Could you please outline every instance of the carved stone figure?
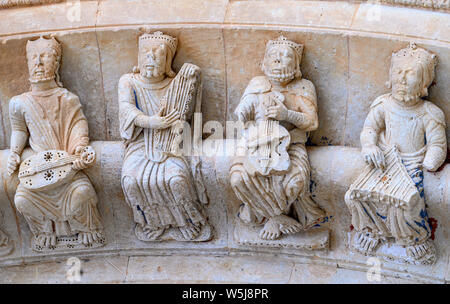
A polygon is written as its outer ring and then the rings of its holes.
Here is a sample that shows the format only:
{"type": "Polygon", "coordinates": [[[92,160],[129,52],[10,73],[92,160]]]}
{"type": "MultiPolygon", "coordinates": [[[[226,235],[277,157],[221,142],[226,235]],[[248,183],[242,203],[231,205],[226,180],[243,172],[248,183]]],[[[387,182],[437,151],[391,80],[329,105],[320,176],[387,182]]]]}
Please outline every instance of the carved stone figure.
{"type": "Polygon", "coordinates": [[[189,162],[187,157],[181,153],[179,147],[183,134],[182,129],[185,122],[189,122],[194,112],[199,112],[201,104],[201,91],[200,68],[192,64],[185,63],[177,75],[170,67],[177,48],[177,39],[159,32],[151,34],[145,33],[139,37],[139,46],[138,67],[134,73],[122,75],[118,87],[120,132],[125,142],[126,148],[121,181],[126,200],[133,212],[136,236],[143,241],[177,240],[182,241],[208,241],[212,236],[212,229],[207,220],[202,204],[208,203],[202,178],[197,162],[189,162]]]}
{"type": "Polygon", "coordinates": [[[392,54],[389,81],[392,92],[381,96],[372,103],[361,134],[362,154],[368,166],[351,186],[345,197],[347,205],[352,215],[353,236],[350,240],[350,245],[362,253],[369,254],[374,252],[381,240],[394,239],[395,243],[406,249],[406,262],[432,264],[435,259],[435,249],[430,236],[432,231],[426,209],[423,184],[423,170],[436,171],[445,160],[447,151],[444,113],[434,104],[421,98],[428,95],[428,88],[434,80],[434,72],[437,61],[436,55],[411,43],[408,47],[392,54]]]}
{"type": "Polygon", "coordinates": [[[260,238],[267,240],[279,239],[282,234],[292,234],[316,225],[325,219],[325,213],[312,199],[309,192],[310,172],[308,157],[305,147],[309,131],[318,129],[317,103],[315,88],[311,82],[301,77],[300,65],[303,46],[281,36],[276,40],[269,41],[266,48],[262,69],[265,75],[253,78],[247,87],[235,112],[239,120],[245,123],[242,146],[246,156],[238,156],[234,159],[230,172],[231,185],[237,197],[242,203],[238,216],[244,223],[264,225],[259,234],[260,238]]]}
{"type": "Polygon", "coordinates": [[[31,91],[12,98],[9,105],[9,112],[12,130],[11,139],[11,150],[8,159],[8,174],[12,175],[19,167],[19,183],[14,199],[15,205],[19,212],[23,214],[33,234],[32,247],[36,250],[98,246],[104,243],[101,220],[97,207],[97,195],[87,175],[82,170],[95,162],[95,152],[89,145],[88,124],[77,96],[62,87],[59,77],[59,69],[61,58],[61,45],[53,38],[42,38],[28,42],[26,48],[31,87],[31,91]],[[33,153],[30,157],[24,159],[20,158],[28,140],[33,153]]]}

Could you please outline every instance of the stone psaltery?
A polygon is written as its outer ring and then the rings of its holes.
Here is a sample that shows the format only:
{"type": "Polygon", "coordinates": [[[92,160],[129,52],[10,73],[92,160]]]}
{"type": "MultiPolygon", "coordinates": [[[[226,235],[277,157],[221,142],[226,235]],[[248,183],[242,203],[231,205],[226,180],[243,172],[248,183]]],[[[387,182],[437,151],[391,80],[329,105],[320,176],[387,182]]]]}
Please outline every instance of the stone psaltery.
{"type": "Polygon", "coordinates": [[[359,176],[355,182],[351,185],[349,190],[351,199],[356,199],[366,201],[371,201],[375,200],[398,207],[409,206],[420,200],[420,195],[415,185],[408,174],[403,164],[396,148],[393,147],[384,152],[385,161],[387,166],[385,170],[367,165],[364,170],[359,176]]]}

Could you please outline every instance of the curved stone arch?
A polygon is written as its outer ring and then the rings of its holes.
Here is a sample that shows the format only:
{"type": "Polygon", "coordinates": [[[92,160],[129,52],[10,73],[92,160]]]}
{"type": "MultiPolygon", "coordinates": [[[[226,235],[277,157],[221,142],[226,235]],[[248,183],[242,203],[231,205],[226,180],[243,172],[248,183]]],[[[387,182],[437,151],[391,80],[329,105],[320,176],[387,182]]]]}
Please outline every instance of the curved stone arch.
{"type": "MultiPolygon", "coordinates": [[[[366,258],[349,256],[345,246],[346,233],[349,229],[349,216],[343,202],[345,191],[354,176],[351,169],[362,164],[356,162],[359,132],[370,105],[375,97],[385,92],[389,58],[392,51],[402,48],[412,41],[435,52],[439,58],[436,83],[430,90],[430,98],[444,110],[447,120],[447,136],[449,136],[450,108],[447,102],[450,65],[450,35],[445,29],[450,22],[447,14],[432,11],[380,6],[380,20],[370,11],[371,5],[340,2],[291,1],[288,8],[276,6],[268,1],[217,1],[213,3],[196,0],[192,5],[201,5],[204,9],[200,12],[183,7],[182,3],[171,12],[157,1],[135,1],[133,7],[124,1],[81,1],[81,19],[72,21],[67,18],[67,8],[64,3],[45,6],[0,11],[0,80],[1,122],[0,147],[5,150],[9,145],[9,123],[7,107],[9,98],[28,89],[24,48],[27,38],[54,33],[63,44],[62,79],[65,85],[79,96],[89,121],[92,139],[106,141],[94,143],[101,161],[89,171],[100,197],[100,210],[108,228],[108,245],[101,249],[76,252],[79,257],[116,255],[201,254],[227,255],[236,251],[243,255],[264,254],[279,254],[312,264],[312,259],[350,269],[366,270],[366,258]],[[201,66],[204,75],[203,120],[234,121],[232,113],[248,80],[259,72],[258,63],[262,57],[265,43],[281,33],[306,45],[302,69],[305,77],[313,81],[318,91],[320,128],[312,137],[312,143],[323,147],[312,147],[310,155],[314,180],[317,185],[316,196],[334,212],[330,250],[317,253],[280,248],[264,249],[251,249],[240,246],[233,241],[234,204],[232,196],[219,199],[207,209],[219,234],[212,242],[192,245],[175,245],[171,243],[143,244],[134,238],[132,222],[120,188],[120,161],[114,161],[123,151],[117,134],[117,84],[119,76],[130,71],[136,62],[137,38],[143,25],[179,36],[180,48],[175,59],[176,69],[182,62],[191,61],[201,66]],[[26,20],[28,10],[34,10],[33,24],[26,20]],[[420,17],[423,22],[409,22],[420,17]],[[128,15],[118,14],[128,10],[128,15]]],[[[423,266],[408,266],[408,272],[418,280],[448,280],[446,257],[449,249],[444,231],[448,227],[449,185],[450,174],[448,165],[441,172],[426,175],[429,198],[430,215],[438,219],[437,243],[439,254],[438,263],[430,268],[423,266]]],[[[4,223],[1,227],[16,243],[16,249],[11,255],[0,258],[2,265],[66,258],[65,253],[43,256],[30,250],[30,235],[21,215],[16,214],[11,200],[15,191],[2,179],[0,195],[4,223]]],[[[227,187],[226,178],[228,163],[227,158],[210,158],[206,163],[210,191],[227,187]]],[[[383,272],[405,275],[405,268],[394,263],[386,262],[383,272]]],[[[0,164],[4,163],[7,151],[2,150],[0,164]]]]}

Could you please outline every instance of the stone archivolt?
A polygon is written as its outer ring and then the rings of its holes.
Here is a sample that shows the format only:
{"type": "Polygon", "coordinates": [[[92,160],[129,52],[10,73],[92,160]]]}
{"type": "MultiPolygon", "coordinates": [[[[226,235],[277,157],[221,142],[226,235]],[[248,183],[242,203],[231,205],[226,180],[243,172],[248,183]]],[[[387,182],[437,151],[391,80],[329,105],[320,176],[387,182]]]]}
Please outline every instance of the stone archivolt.
{"type": "MultiPolygon", "coordinates": [[[[308,132],[319,129],[317,115],[321,107],[321,99],[316,97],[316,87],[301,75],[300,66],[302,51],[308,56],[308,47],[283,37],[268,41],[266,56],[274,49],[283,55],[281,60],[293,60],[295,68],[269,69],[271,62],[264,60],[263,69],[265,76],[247,77],[250,81],[236,109],[236,116],[243,120],[250,116],[266,119],[253,119],[266,123],[271,120],[288,122],[295,127],[282,124],[278,144],[287,143],[279,152],[284,157],[279,165],[249,158],[245,162],[216,155],[192,161],[179,158],[175,150],[156,151],[149,143],[159,146],[151,131],[191,119],[170,111],[170,92],[183,91],[179,86],[192,87],[185,92],[192,103],[191,113],[200,111],[200,88],[211,81],[199,67],[184,60],[191,45],[185,46],[181,54],[184,61],[171,68],[178,42],[174,37],[157,32],[143,35],[139,41],[138,66],[133,72],[122,76],[118,85],[120,133],[125,142],[95,142],[89,145],[86,138],[81,146],[68,141],[68,148],[47,147],[42,151],[34,148],[33,126],[28,125],[31,148],[24,149],[23,141],[12,135],[10,151],[0,151],[2,187],[0,194],[3,200],[13,200],[29,226],[22,225],[23,242],[19,244],[16,231],[8,217],[0,225],[0,254],[12,259],[21,259],[20,250],[12,251],[12,245],[20,246],[26,253],[29,248],[46,252],[42,259],[51,258],[56,249],[63,249],[63,254],[106,253],[116,250],[131,251],[137,248],[147,253],[186,250],[203,252],[204,248],[225,252],[229,249],[252,253],[258,251],[330,258],[329,249],[341,261],[351,254],[350,259],[362,264],[366,259],[344,248],[346,243],[352,250],[403,263],[443,265],[447,249],[442,244],[444,235],[433,227],[433,219],[448,202],[449,166],[433,174],[444,161],[446,149],[445,118],[441,110],[429,101],[417,101],[422,106],[406,110],[384,95],[377,98],[371,107],[361,137],[363,153],[368,164],[364,165],[358,149],[343,147],[305,147],[308,132]],[[89,215],[52,212],[51,220],[38,214],[18,198],[32,197],[24,186],[33,156],[42,156],[45,162],[62,159],[73,154],[84,155],[85,161],[77,162],[74,180],[85,173],[85,188],[80,195],[79,203],[89,215]],[[382,206],[382,200],[374,201],[374,197],[393,196],[386,184],[365,199],[361,199],[367,186],[362,179],[369,175],[377,176],[383,181],[384,176],[396,174],[399,182],[393,176],[391,188],[401,189],[410,200],[394,202],[387,209],[382,206]],[[426,228],[426,233],[409,231],[406,223],[401,224],[401,235],[386,224],[371,225],[366,213],[387,218],[409,217],[426,228]],[[366,144],[372,132],[410,134],[404,137],[391,135],[401,142],[396,149],[370,152],[366,144]],[[406,153],[425,152],[405,165],[405,150],[401,143],[414,146],[414,150],[406,153]],[[275,212],[261,212],[262,199],[283,207],[269,209],[275,212]],[[153,195],[155,187],[166,188],[158,201],[142,195],[153,195]],[[395,174],[381,168],[382,158],[394,168],[395,174]],[[401,130],[406,118],[419,126],[401,130]],[[22,175],[7,176],[7,169],[19,169],[22,175]],[[156,168],[154,173],[136,170],[139,166],[156,168]],[[266,198],[276,192],[282,193],[281,200],[266,198]],[[346,200],[349,210],[343,208],[344,193],[350,188],[346,200]],[[329,229],[322,227],[330,218],[334,217],[329,229]],[[231,239],[226,237],[229,225],[233,227],[231,239]],[[206,188],[213,198],[207,206],[206,188]],[[186,208],[180,211],[175,204],[181,201],[186,208]],[[79,224],[85,228],[88,222],[94,229],[79,229],[79,224]],[[292,185],[282,179],[287,176],[292,177],[292,185]],[[422,197],[422,190],[427,194],[427,207],[422,197]],[[163,214],[163,208],[166,215],[151,219],[155,213],[163,214]],[[402,118],[386,117],[392,112],[402,118]],[[155,245],[148,241],[169,241],[155,245]],[[124,201],[128,203],[127,210],[121,209],[124,201]],[[97,195],[102,198],[97,211],[97,195]],[[102,232],[110,235],[105,243],[102,232]],[[157,104],[155,110],[143,109],[157,104]],[[252,187],[261,191],[243,191],[252,187]],[[330,243],[330,234],[338,241],[330,243]],[[176,198],[173,202],[166,198],[171,195],[176,198]],[[27,243],[31,231],[32,243],[27,243]],[[146,63],[145,58],[150,58],[154,61],[146,63]],[[103,220],[112,214],[114,219],[103,220]],[[303,207],[298,199],[305,199],[303,207]],[[80,221],[73,222],[74,214],[80,221]],[[257,189],[257,183],[265,185],[257,189]]],[[[47,71],[45,67],[38,73],[45,83],[55,82],[58,86],[36,95],[32,91],[14,98],[10,101],[13,132],[23,129],[23,117],[28,109],[23,103],[27,95],[49,104],[53,97],[79,105],[78,96],[61,87],[57,76],[58,60],[54,60],[47,71]]],[[[428,87],[433,81],[436,56],[417,46],[411,46],[393,56],[407,57],[421,66],[417,75],[420,96],[426,96],[428,87]]],[[[62,56],[56,43],[45,43],[38,39],[51,52],[42,57],[62,56]]],[[[54,123],[59,119],[47,119],[39,118],[29,120],[32,124],[54,123]]],[[[40,181],[43,185],[55,176],[46,170],[40,181]]],[[[73,201],[56,199],[57,206],[69,207],[73,201]]],[[[53,106],[42,107],[47,116],[55,115],[53,106]]],[[[38,191],[33,205],[45,207],[38,191]]],[[[404,69],[411,74],[416,70],[416,63],[404,69]]],[[[185,101],[173,94],[174,106],[185,101]]],[[[87,122],[81,109],[76,120],[87,122]]],[[[442,230],[448,223],[441,221],[438,227],[442,230]]],[[[211,105],[203,101],[203,111],[211,105]]],[[[391,87],[395,77],[391,70],[391,87]]],[[[65,131],[69,133],[75,128],[69,127],[65,131]]],[[[27,252],[25,259],[35,254],[27,252]]],[[[262,46],[257,53],[264,53],[262,46]]]]}
{"type": "Polygon", "coordinates": [[[45,4],[50,4],[57,3],[65,1],[66,0],[0,0],[0,9],[4,8],[8,8],[24,6],[40,5],[45,4]]]}

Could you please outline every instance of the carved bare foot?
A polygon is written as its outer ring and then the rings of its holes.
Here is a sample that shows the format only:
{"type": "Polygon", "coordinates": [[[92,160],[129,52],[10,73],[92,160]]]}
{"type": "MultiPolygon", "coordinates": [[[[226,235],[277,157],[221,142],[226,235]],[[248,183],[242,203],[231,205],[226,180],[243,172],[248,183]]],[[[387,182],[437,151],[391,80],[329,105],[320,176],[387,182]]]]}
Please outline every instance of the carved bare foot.
{"type": "Polygon", "coordinates": [[[409,246],[406,249],[406,251],[407,255],[416,260],[418,260],[425,256],[428,253],[432,251],[432,246],[434,246],[435,245],[431,242],[425,242],[425,243],[409,246]]]}
{"type": "Polygon", "coordinates": [[[379,239],[374,237],[372,233],[368,232],[356,232],[354,239],[354,247],[363,253],[370,253],[374,251],[379,242],[379,239]]]}
{"type": "Polygon", "coordinates": [[[270,218],[261,230],[259,234],[260,238],[266,240],[273,240],[277,239],[281,236],[281,232],[279,228],[279,224],[275,221],[273,219],[275,218],[270,218]]]}
{"type": "Polygon", "coordinates": [[[255,217],[251,211],[249,206],[246,204],[242,204],[239,209],[238,218],[243,222],[247,224],[249,224],[255,222],[255,217]]]}
{"type": "Polygon", "coordinates": [[[273,220],[277,223],[278,223],[280,231],[284,234],[291,234],[299,232],[302,228],[302,226],[299,222],[292,218],[288,216],[284,215],[280,215],[273,218],[273,220]]]}
{"type": "Polygon", "coordinates": [[[78,243],[80,243],[86,246],[87,246],[95,242],[97,242],[103,239],[103,235],[102,233],[98,231],[93,231],[95,232],[79,232],[78,235],[78,243]]]}
{"type": "Polygon", "coordinates": [[[56,237],[57,236],[53,233],[40,233],[35,236],[37,245],[43,247],[55,247],[57,242],[56,237]]]}
{"type": "Polygon", "coordinates": [[[165,230],[165,228],[156,229],[153,227],[145,226],[143,229],[143,231],[145,235],[148,240],[155,240],[163,234],[165,230]]]}
{"type": "Polygon", "coordinates": [[[201,230],[201,226],[199,225],[188,224],[188,225],[182,227],[178,227],[179,231],[181,232],[182,236],[185,240],[192,240],[196,238],[199,234],[201,230]]]}
{"type": "Polygon", "coordinates": [[[0,230],[0,247],[3,246],[7,245],[9,241],[9,240],[8,236],[0,230]]]}

